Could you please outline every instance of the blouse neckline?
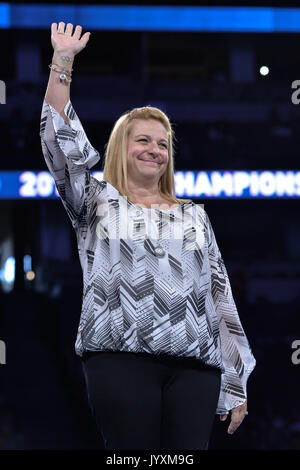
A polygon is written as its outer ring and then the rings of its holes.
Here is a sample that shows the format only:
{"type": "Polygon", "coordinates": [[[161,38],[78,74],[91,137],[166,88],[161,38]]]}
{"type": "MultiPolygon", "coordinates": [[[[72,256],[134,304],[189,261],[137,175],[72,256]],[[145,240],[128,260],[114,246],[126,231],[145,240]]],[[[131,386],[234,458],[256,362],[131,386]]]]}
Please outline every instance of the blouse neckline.
{"type": "Polygon", "coordinates": [[[162,209],[154,208],[149,208],[140,206],[137,204],[132,202],[127,198],[125,197],[109,183],[108,184],[116,191],[117,191],[120,197],[127,201],[130,205],[138,210],[142,210],[144,209],[147,211],[158,211],[167,212],[177,210],[178,208],[182,208],[182,206],[186,204],[190,204],[192,202],[186,203],[182,202],[178,204],[174,205],[174,207],[162,209]]]}
{"type": "Polygon", "coordinates": [[[170,211],[175,210],[181,207],[184,203],[180,203],[175,205],[175,203],[173,207],[171,207],[162,209],[160,208],[149,208],[141,206],[128,200],[129,204],[133,206],[138,209],[142,210],[151,211],[155,210],[162,211],[170,211]]]}

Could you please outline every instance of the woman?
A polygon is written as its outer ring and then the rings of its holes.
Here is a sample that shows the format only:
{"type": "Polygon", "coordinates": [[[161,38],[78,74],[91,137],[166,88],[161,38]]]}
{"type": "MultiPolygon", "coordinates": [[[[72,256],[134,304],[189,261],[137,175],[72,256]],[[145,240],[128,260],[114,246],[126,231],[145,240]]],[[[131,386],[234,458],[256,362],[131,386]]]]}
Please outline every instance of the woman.
{"type": "Polygon", "coordinates": [[[80,260],[83,271],[83,303],[75,349],[82,360],[90,406],[107,449],[207,449],[215,414],[223,421],[231,411],[228,433],[232,434],[242,422],[247,411],[246,382],[256,363],[236,310],[227,273],[207,214],[201,205],[176,198],[174,189],[173,132],[168,118],[161,110],[152,107],[136,108],[120,117],[113,128],[106,150],[103,182],[91,177],[90,170],[100,159],[98,152],[92,147],[70,102],[70,85],[74,58],[86,45],[91,33],[82,34],[82,27],[61,23],[51,25],[54,52],[49,81],[43,105],[40,131],[43,153],[48,167],[53,176],[61,199],[76,232],[80,260]]]}

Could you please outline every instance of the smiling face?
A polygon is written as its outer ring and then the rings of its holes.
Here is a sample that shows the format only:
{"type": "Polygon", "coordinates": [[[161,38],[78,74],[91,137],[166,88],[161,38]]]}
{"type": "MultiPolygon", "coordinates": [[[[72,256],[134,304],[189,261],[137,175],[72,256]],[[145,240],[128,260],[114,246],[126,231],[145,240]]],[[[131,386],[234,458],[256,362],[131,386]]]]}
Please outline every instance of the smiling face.
{"type": "Polygon", "coordinates": [[[127,144],[127,177],[137,183],[145,181],[157,184],[167,168],[168,158],[168,135],[167,131],[161,122],[155,119],[134,119],[133,123],[128,135],[127,144]]]}

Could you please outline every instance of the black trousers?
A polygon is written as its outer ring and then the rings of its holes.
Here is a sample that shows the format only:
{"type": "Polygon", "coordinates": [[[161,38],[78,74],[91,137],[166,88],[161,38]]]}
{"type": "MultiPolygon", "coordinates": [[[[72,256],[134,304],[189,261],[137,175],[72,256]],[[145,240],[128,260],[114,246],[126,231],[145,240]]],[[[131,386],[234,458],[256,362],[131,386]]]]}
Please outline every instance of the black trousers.
{"type": "Polygon", "coordinates": [[[195,358],[154,355],[146,353],[120,352],[107,352],[85,353],[82,362],[86,383],[89,403],[98,428],[104,442],[105,449],[122,449],[207,450],[213,424],[220,391],[221,373],[219,369],[207,366],[195,358]]]}

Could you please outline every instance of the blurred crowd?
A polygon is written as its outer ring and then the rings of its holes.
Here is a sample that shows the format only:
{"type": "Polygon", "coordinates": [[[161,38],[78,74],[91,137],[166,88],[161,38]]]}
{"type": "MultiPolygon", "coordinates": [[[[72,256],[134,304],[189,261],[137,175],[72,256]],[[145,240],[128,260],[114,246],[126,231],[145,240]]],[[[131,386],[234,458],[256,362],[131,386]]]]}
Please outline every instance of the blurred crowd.
{"type": "MultiPolygon", "coordinates": [[[[174,128],[177,140],[175,147],[176,152],[175,156],[177,169],[214,169],[226,167],[228,161],[232,169],[283,168],[293,168],[298,160],[298,154],[300,119],[297,106],[290,103],[290,90],[277,86],[259,86],[252,84],[237,85],[233,84],[219,85],[195,83],[182,84],[172,81],[144,87],[141,92],[138,83],[130,80],[132,101],[141,102],[155,105],[160,102],[165,103],[180,102],[180,94],[188,102],[199,103],[199,108],[207,104],[232,105],[247,103],[254,106],[260,103],[260,93],[266,98],[271,93],[270,103],[265,99],[260,111],[256,108],[256,117],[249,115],[249,120],[245,120],[221,117],[212,121],[208,118],[199,120],[174,118],[169,116],[175,124],[174,128]],[[276,90],[282,90],[282,100],[276,101],[276,90]],[[280,103],[288,107],[288,112],[281,110],[280,103]],[[231,89],[235,90],[235,95],[231,94],[231,89]],[[215,86],[220,90],[217,94],[215,86]],[[199,90],[197,94],[192,90],[199,90]]],[[[16,86],[14,103],[10,108],[10,118],[0,118],[0,136],[2,144],[1,169],[43,168],[39,132],[41,108],[45,90],[40,84],[24,83],[16,86]]],[[[96,120],[91,113],[90,118],[82,120],[86,133],[93,145],[103,154],[114,121],[96,120]]],[[[122,81],[116,82],[112,79],[109,86],[109,80],[105,80],[105,87],[99,86],[93,91],[93,98],[99,100],[112,95],[115,101],[125,97],[128,85],[122,87],[122,81]]],[[[83,87],[74,84],[71,97],[80,98],[83,87]]],[[[80,119],[83,110],[74,105],[80,119]]],[[[232,114],[236,111],[229,108],[228,113],[232,114]]]]}

